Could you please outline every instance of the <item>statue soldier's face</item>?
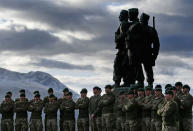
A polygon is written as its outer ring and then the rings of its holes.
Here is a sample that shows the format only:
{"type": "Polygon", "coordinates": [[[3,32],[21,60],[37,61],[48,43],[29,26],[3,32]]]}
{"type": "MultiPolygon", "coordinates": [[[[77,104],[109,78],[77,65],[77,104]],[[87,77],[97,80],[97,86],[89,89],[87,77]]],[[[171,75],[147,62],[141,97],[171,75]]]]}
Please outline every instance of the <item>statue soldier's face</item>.
{"type": "Polygon", "coordinates": [[[119,20],[122,21],[128,19],[128,14],[126,12],[122,11],[121,11],[119,16],[119,20]]]}

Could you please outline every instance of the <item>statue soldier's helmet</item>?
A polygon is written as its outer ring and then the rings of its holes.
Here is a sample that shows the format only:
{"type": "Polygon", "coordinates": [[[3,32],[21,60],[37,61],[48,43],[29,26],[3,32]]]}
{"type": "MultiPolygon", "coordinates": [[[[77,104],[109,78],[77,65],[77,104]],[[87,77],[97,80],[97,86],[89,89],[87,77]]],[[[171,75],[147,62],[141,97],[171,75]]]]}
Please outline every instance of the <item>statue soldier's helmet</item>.
{"type": "Polygon", "coordinates": [[[125,19],[128,19],[128,11],[126,10],[121,10],[119,17],[120,22],[121,21],[125,19]]]}
{"type": "Polygon", "coordinates": [[[142,13],[140,17],[140,22],[144,23],[145,21],[145,23],[149,21],[150,16],[148,14],[144,13],[142,13]]]}
{"type": "Polygon", "coordinates": [[[129,17],[133,17],[131,18],[137,17],[139,13],[138,8],[132,8],[128,9],[128,11],[129,17]]]}

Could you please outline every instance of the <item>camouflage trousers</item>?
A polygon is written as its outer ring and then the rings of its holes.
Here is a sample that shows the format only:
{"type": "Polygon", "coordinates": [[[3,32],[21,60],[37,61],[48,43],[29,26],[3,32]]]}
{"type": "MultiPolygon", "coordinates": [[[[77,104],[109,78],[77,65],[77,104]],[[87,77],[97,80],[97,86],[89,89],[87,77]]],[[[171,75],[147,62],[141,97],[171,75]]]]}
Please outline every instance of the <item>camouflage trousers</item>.
{"type": "Polygon", "coordinates": [[[102,114],[102,131],[112,131],[113,130],[114,120],[114,114],[112,113],[108,113],[106,114],[102,114]]]}
{"type": "Polygon", "coordinates": [[[42,119],[31,119],[29,123],[29,125],[30,131],[42,131],[43,129],[42,119]]]}
{"type": "Polygon", "coordinates": [[[63,128],[64,130],[62,131],[75,131],[75,121],[73,120],[63,120],[63,128]]]}
{"type": "Polygon", "coordinates": [[[162,129],[162,121],[160,120],[155,119],[151,119],[151,129],[149,130],[154,131],[161,131],[162,129]]]}
{"type": "Polygon", "coordinates": [[[23,118],[19,119],[21,118],[16,118],[15,123],[15,131],[27,131],[28,129],[28,120],[26,119],[21,119],[23,118]]]}
{"type": "Polygon", "coordinates": [[[124,131],[125,129],[125,118],[121,117],[117,117],[116,120],[116,131],[124,131]]]}
{"type": "Polygon", "coordinates": [[[101,131],[102,130],[101,125],[101,117],[97,117],[92,119],[91,120],[91,131],[101,131]]]}
{"type": "Polygon", "coordinates": [[[162,131],[176,131],[176,127],[174,126],[167,126],[163,124],[162,125],[162,131]]]}
{"type": "Polygon", "coordinates": [[[13,124],[13,120],[11,119],[1,119],[1,130],[4,131],[13,131],[14,129],[13,124]]]}
{"type": "Polygon", "coordinates": [[[142,131],[142,118],[138,118],[137,121],[138,125],[137,123],[137,129],[138,131],[142,131]]]}
{"type": "Polygon", "coordinates": [[[192,119],[190,118],[183,118],[182,121],[182,125],[183,131],[192,131],[192,119]]]}
{"type": "Polygon", "coordinates": [[[176,121],[176,131],[181,131],[180,128],[180,122],[178,121],[176,121]]]}
{"type": "Polygon", "coordinates": [[[151,125],[151,118],[150,117],[148,118],[147,116],[146,118],[142,118],[142,131],[150,131],[151,125]]]}
{"type": "Polygon", "coordinates": [[[47,119],[46,125],[47,131],[57,131],[58,126],[57,125],[57,119],[47,119]]]}
{"type": "Polygon", "coordinates": [[[77,123],[78,131],[89,131],[89,118],[78,118],[77,123]]]}
{"type": "Polygon", "coordinates": [[[137,128],[137,120],[126,120],[125,125],[125,131],[138,131],[137,128]]]}

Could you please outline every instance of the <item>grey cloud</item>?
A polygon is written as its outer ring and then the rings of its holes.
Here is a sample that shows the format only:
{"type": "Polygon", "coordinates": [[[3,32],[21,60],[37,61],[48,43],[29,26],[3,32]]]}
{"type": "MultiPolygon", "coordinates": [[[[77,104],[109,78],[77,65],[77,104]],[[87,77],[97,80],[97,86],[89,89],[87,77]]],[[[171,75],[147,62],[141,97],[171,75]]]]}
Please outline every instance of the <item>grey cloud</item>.
{"type": "MultiPolygon", "coordinates": [[[[5,10],[15,10],[19,12],[20,16],[29,20],[30,21],[36,21],[52,26],[56,30],[84,31],[90,33],[95,34],[96,38],[89,40],[81,40],[72,38],[74,43],[68,44],[49,34],[49,32],[46,32],[35,30],[40,34],[36,37],[40,40],[33,42],[34,34],[26,32],[35,32],[32,30],[27,30],[23,33],[1,32],[0,40],[4,40],[7,45],[0,45],[2,51],[3,49],[24,52],[27,48],[29,53],[36,55],[43,54],[47,55],[58,54],[74,53],[78,54],[85,55],[96,53],[102,50],[114,50],[114,44],[113,40],[114,32],[118,26],[118,21],[117,16],[109,14],[105,7],[105,6],[111,2],[106,1],[103,5],[102,2],[90,2],[83,7],[78,8],[67,4],[58,6],[51,1],[23,1],[11,1],[0,1],[0,8],[2,12],[5,10]],[[99,19],[85,19],[86,16],[92,16],[92,18],[99,17],[99,19]],[[14,39],[5,39],[8,37],[14,39]]],[[[160,14],[156,14],[157,20],[157,29],[159,33],[161,44],[161,53],[164,52],[185,52],[187,53],[193,50],[193,47],[191,43],[193,31],[191,30],[193,27],[192,22],[192,14],[189,5],[185,4],[185,6],[182,11],[182,12],[186,13],[187,17],[181,16],[171,16],[160,14]],[[170,31],[170,34],[166,33],[170,31]],[[184,8],[187,7],[188,9],[184,8]]],[[[152,13],[151,15],[156,15],[152,13]]]]}
{"type": "Polygon", "coordinates": [[[50,68],[54,68],[68,70],[94,70],[94,67],[91,65],[76,65],[65,62],[58,61],[54,60],[45,59],[41,59],[37,62],[29,63],[35,66],[50,68]]]}

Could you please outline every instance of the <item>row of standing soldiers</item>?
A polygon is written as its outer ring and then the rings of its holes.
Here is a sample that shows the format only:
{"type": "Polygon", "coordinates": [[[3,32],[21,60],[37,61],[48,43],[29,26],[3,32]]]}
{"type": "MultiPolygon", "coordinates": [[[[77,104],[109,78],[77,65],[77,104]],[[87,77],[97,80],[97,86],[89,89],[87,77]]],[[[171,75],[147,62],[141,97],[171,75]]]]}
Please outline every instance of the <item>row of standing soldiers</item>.
{"type": "Polygon", "coordinates": [[[114,87],[129,87],[131,83],[132,84],[135,84],[136,80],[142,87],[144,84],[144,80],[145,78],[143,72],[142,66],[143,64],[144,68],[147,78],[148,85],[153,86],[154,79],[153,66],[155,66],[155,60],[156,60],[159,53],[160,44],[159,39],[157,32],[155,28],[155,21],[153,25],[153,27],[148,25],[148,22],[150,17],[147,13],[142,13],[139,20],[138,15],[139,13],[137,8],[132,8],[127,11],[128,10],[122,10],[120,13],[119,19],[120,21],[120,25],[115,33],[115,39],[116,47],[114,47],[118,50],[114,63],[114,70],[113,77],[114,83],[115,81],[114,87]],[[123,80],[124,84],[120,86],[121,80],[123,80]]]}
{"type": "Polygon", "coordinates": [[[81,97],[75,103],[72,98],[72,94],[66,87],[63,92],[64,96],[58,100],[53,93],[53,88],[48,90],[49,95],[42,100],[40,99],[40,95],[38,91],[34,91],[34,99],[29,101],[25,97],[25,90],[21,90],[20,98],[19,98],[14,101],[11,98],[11,91],[5,96],[5,100],[1,103],[0,112],[2,114],[1,127],[1,131],[13,131],[14,127],[13,117],[16,112],[15,127],[16,131],[28,131],[28,125],[31,131],[43,131],[42,116],[42,110],[45,114],[45,130],[50,131],[56,131],[59,129],[57,125],[57,112],[60,111],[60,131],[75,131],[75,109],[78,109],[79,113],[77,123],[78,131],[89,131],[89,124],[91,127],[92,131],[162,131],[192,131],[192,110],[193,98],[189,92],[191,88],[187,85],[182,86],[182,82],[177,82],[175,86],[167,85],[165,92],[165,99],[163,94],[161,85],[156,85],[152,94],[152,87],[148,86],[144,88],[132,86],[127,92],[121,91],[118,96],[115,95],[111,85],[105,85],[105,94],[101,96],[102,89],[98,87],[93,87],[93,96],[89,99],[87,96],[87,89],[82,89],[80,93],[81,97]],[[27,111],[31,112],[31,117],[28,124],[27,114],[27,111]]]}

